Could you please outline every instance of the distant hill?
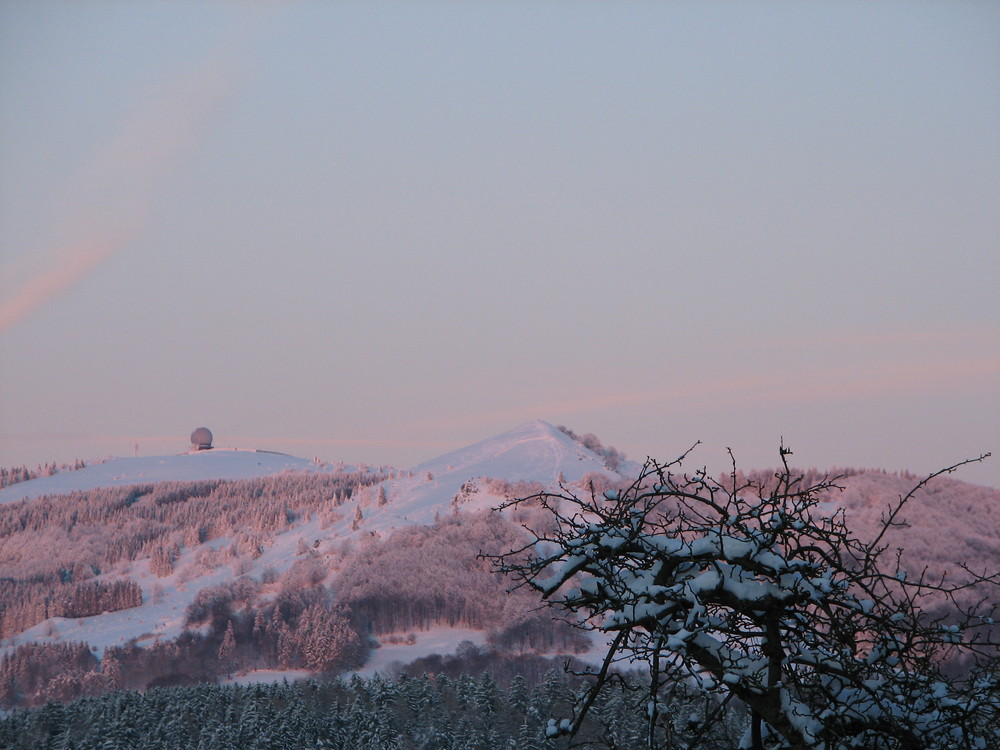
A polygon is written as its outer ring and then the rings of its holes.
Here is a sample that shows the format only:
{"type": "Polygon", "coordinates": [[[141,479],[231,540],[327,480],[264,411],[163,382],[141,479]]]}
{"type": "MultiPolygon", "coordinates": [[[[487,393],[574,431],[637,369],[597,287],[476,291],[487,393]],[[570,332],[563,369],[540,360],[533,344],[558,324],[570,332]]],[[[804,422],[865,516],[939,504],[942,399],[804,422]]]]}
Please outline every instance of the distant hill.
{"type": "MultiPolygon", "coordinates": [[[[587,646],[536,611],[537,601],[506,594],[506,585],[477,554],[504,551],[524,538],[518,522],[545,520],[528,506],[511,520],[488,512],[507,499],[562,487],[575,491],[628,484],[640,468],[595,439],[537,420],[408,469],[322,464],[271,452],[216,450],[152,458],[119,458],[6,487],[0,498],[0,706],[36,703],[123,686],[134,687],[213,680],[226,673],[262,671],[260,679],[278,679],[285,674],[320,673],[427,656],[452,637],[515,651],[576,651],[587,646]],[[375,661],[368,650],[381,642],[375,661]]],[[[1000,491],[940,478],[916,496],[904,515],[911,526],[893,530],[886,542],[905,549],[906,565],[940,576],[957,559],[979,568],[1000,569],[1000,491]]],[[[873,532],[886,506],[913,486],[916,480],[875,471],[849,471],[829,503],[842,508],[858,536],[873,532]]]]}
{"type": "MultiPolygon", "coordinates": [[[[476,556],[484,549],[498,552],[522,531],[506,521],[482,522],[482,514],[520,490],[550,488],[600,475],[608,483],[623,481],[603,459],[550,424],[532,422],[408,470],[322,464],[268,452],[215,450],[153,458],[115,458],[80,469],[19,483],[0,491],[0,650],[7,655],[0,672],[45,674],[44,664],[81,658],[63,644],[85,642],[102,661],[75,667],[91,682],[144,687],[156,680],[212,680],[224,667],[217,656],[231,625],[238,659],[244,667],[322,670],[362,664],[370,619],[372,585],[396,586],[394,598],[406,597],[399,579],[382,583],[354,575],[355,611],[347,611],[335,590],[342,573],[371,563],[362,552],[375,541],[391,545],[378,561],[406,544],[437,551],[436,582],[424,578],[408,601],[423,614],[412,619],[421,629],[438,625],[485,628],[503,612],[505,586],[476,556]],[[425,533],[391,542],[394,532],[429,524],[425,533]],[[106,678],[105,663],[124,676],[106,678]]],[[[43,681],[0,699],[9,705],[86,692],[97,688],[43,681]]],[[[409,639],[405,652],[413,658],[425,655],[409,639]]],[[[401,557],[411,569],[420,554],[401,557]]]]}
{"type": "MultiPolygon", "coordinates": [[[[246,479],[270,476],[288,472],[352,472],[358,467],[341,464],[320,463],[272,451],[212,449],[165,456],[145,457],[109,457],[74,471],[66,471],[25,481],[0,489],[0,503],[101,488],[170,481],[193,481],[217,479],[246,479]]],[[[587,472],[607,472],[605,460],[548,423],[536,419],[496,436],[420,464],[412,469],[413,475],[430,473],[437,477],[437,495],[456,492],[464,481],[475,476],[554,483],[561,474],[570,481],[578,480],[587,472]]]]}
{"type": "MultiPolygon", "coordinates": [[[[1000,570],[1000,490],[976,485],[945,477],[938,477],[914,495],[896,521],[902,524],[889,530],[884,539],[890,549],[902,549],[901,563],[912,576],[925,572],[929,581],[946,576],[951,581],[964,580],[966,575],[957,564],[962,563],[979,572],[1000,570]]],[[[877,534],[889,506],[913,488],[918,480],[876,471],[866,471],[840,480],[845,489],[832,498],[844,510],[850,527],[861,539],[877,534]]],[[[970,605],[977,594],[971,590],[959,599],[970,605]]]]}

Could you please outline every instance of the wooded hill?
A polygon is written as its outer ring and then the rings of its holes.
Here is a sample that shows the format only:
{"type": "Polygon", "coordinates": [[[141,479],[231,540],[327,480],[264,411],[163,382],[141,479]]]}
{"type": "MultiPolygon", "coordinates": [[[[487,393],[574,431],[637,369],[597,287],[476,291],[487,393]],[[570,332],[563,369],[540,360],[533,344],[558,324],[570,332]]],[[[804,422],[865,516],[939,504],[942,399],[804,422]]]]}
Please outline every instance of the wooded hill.
{"type": "MultiPolygon", "coordinates": [[[[537,530],[547,522],[543,509],[529,504],[500,515],[489,510],[505,500],[563,484],[584,493],[598,493],[627,484],[635,467],[591,435],[581,437],[537,422],[410,470],[359,468],[284,473],[254,478],[142,483],[98,488],[0,505],[0,706],[35,705],[118,689],[193,684],[258,669],[298,669],[328,676],[363,665],[377,641],[442,626],[470,628],[484,632],[495,653],[579,653],[593,645],[523,590],[508,595],[509,584],[479,555],[498,554],[524,543],[523,522],[537,530]]],[[[1000,569],[1000,544],[994,532],[1000,519],[1000,491],[940,477],[907,505],[906,526],[893,529],[886,543],[905,549],[902,559],[907,569],[936,576],[962,574],[955,561],[981,569],[1000,569]]],[[[874,470],[845,470],[841,492],[830,494],[830,508],[842,507],[858,537],[875,528],[889,503],[908,491],[918,480],[874,470]]]]}

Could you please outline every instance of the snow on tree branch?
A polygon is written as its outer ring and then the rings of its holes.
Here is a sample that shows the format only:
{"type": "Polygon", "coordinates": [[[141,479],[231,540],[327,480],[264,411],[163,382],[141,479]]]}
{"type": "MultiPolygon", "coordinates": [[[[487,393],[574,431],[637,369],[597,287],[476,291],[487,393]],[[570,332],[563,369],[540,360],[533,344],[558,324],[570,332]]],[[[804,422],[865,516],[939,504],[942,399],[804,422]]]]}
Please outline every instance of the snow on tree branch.
{"type": "MultiPolygon", "coordinates": [[[[573,718],[550,723],[552,736],[575,733],[618,663],[644,664],[648,671],[648,747],[659,747],[670,730],[659,697],[678,681],[695,686],[720,707],[735,697],[751,710],[745,748],[770,748],[983,748],[1000,746],[1000,686],[994,621],[1000,574],[966,570],[965,580],[952,582],[905,569],[885,541],[888,528],[899,525],[916,492],[932,479],[989,455],[961,462],[929,476],[886,510],[876,536],[866,542],[853,534],[843,513],[830,502],[838,488],[836,477],[809,482],[788,467],[789,449],[780,447],[782,467],[769,482],[757,482],[734,471],[727,481],[714,481],[702,470],[690,475],[678,473],[689,452],[670,464],[648,460],[637,479],[623,491],[581,498],[566,489],[511,501],[510,506],[529,501],[546,509],[554,518],[553,531],[535,534],[532,544],[494,559],[498,569],[543,595],[552,605],[579,615],[582,628],[607,634],[610,650],[589,691],[582,695],[573,718]],[[970,587],[982,593],[975,606],[961,606],[955,594],[970,587]],[[947,613],[923,607],[931,595],[952,605],[947,613]],[[947,669],[960,655],[969,668],[956,678],[947,669]]],[[[688,728],[691,742],[708,729],[704,723],[688,728]]]]}

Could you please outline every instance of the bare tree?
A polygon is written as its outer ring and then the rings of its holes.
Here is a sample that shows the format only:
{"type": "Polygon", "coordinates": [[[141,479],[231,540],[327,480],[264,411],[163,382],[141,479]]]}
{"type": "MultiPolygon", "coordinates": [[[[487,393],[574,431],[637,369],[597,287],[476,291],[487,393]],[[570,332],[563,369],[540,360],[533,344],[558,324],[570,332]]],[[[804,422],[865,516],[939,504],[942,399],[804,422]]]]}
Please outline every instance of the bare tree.
{"type": "Polygon", "coordinates": [[[541,593],[551,605],[575,614],[579,627],[602,634],[609,644],[603,663],[592,671],[592,686],[582,693],[571,717],[550,722],[548,735],[576,735],[600,691],[618,678],[616,668],[640,665],[649,673],[637,705],[648,716],[647,747],[705,747],[722,714],[740,703],[751,714],[742,747],[790,750],[806,748],[843,749],[1000,748],[1000,684],[997,641],[991,636],[1000,573],[977,572],[962,564],[963,576],[953,581],[904,570],[900,550],[891,550],[884,541],[887,530],[903,524],[902,512],[929,480],[990,455],[964,461],[932,474],[885,510],[880,528],[870,539],[857,539],[833,501],[836,477],[809,484],[788,467],[789,449],[780,448],[782,466],[768,482],[753,482],[735,470],[725,481],[714,481],[704,469],[691,475],[678,473],[690,450],[670,464],[649,460],[628,489],[581,497],[562,489],[512,501],[540,504],[553,516],[555,531],[533,532],[533,542],[494,559],[498,569],[541,593]],[[669,713],[670,692],[695,688],[704,697],[704,709],[681,720],[669,713]],[[976,607],[961,606],[957,592],[982,591],[976,607]],[[945,666],[961,655],[965,669],[956,677],[945,666]],[[926,604],[948,602],[948,613],[926,604]]]}

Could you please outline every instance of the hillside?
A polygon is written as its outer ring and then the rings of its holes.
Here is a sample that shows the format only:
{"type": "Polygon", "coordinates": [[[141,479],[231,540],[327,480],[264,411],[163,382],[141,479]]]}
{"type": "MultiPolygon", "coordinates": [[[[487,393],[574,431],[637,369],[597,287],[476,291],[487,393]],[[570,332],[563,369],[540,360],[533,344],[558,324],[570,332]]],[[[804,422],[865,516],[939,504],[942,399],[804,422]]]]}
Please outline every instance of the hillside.
{"type": "MultiPolygon", "coordinates": [[[[252,636],[274,647],[270,666],[294,667],[309,661],[303,654],[277,654],[281,639],[312,627],[303,617],[325,618],[323,626],[347,628],[347,622],[333,615],[342,596],[328,594],[344,571],[366,563],[362,552],[378,541],[401,553],[406,539],[428,550],[457,534],[433,555],[442,562],[439,579],[454,583],[432,594],[452,602],[432,610],[417,626],[419,630],[438,624],[484,631],[505,602],[503,585],[476,557],[484,545],[512,542],[515,526],[480,525],[475,519],[519,489],[541,489],[599,474],[609,481],[622,481],[599,457],[549,424],[533,422],[405,471],[325,465],[271,453],[215,450],[157,458],[122,458],[5,488],[0,507],[0,594],[0,649],[9,654],[22,644],[87,643],[98,656],[139,646],[151,651],[188,633],[221,640],[227,620],[212,612],[199,619],[199,612],[221,607],[249,632],[257,613],[263,613],[270,632],[252,636]],[[386,543],[395,533],[427,524],[440,531],[386,543]],[[473,594],[463,605],[454,601],[473,594]]],[[[401,642],[401,655],[419,656],[427,654],[401,642]]],[[[370,582],[356,585],[371,594],[370,582]]]]}
{"type": "Polygon", "coordinates": [[[217,479],[245,479],[269,476],[289,472],[349,471],[354,467],[321,465],[311,461],[270,451],[213,449],[205,451],[195,451],[170,456],[109,458],[93,462],[81,469],[63,472],[22,482],[0,489],[0,504],[49,495],[61,495],[100,488],[170,481],[193,481],[217,479]]]}
{"type": "MultiPolygon", "coordinates": [[[[1000,570],[1000,540],[997,535],[1000,524],[1000,490],[976,485],[940,476],[920,490],[907,505],[898,520],[901,524],[889,529],[884,542],[893,550],[902,549],[901,561],[905,569],[914,576],[924,572],[928,580],[939,580],[944,576],[950,581],[966,580],[968,576],[959,566],[961,562],[978,572],[1000,570]]],[[[890,504],[909,491],[918,480],[869,471],[845,478],[841,483],[845,488],[835,500],[844,510],[848,523],[862,538],[869,537],[879,528],[890,504]]],[[[960,603],[972,605],[978,595],[974,589],[959,594],[960,603]]]]}
{"type": "MultiPolygon", "coordinates": [[[[138,687],[216,679],[221,673],[246,673],[239,680],[275,679],[275,675],[389,667],[465,641],[516,651],[573,652],[587,647],[572,631],[555,626],[524,593],[511,594],[478,554],[507,550],[524,538],[517,523],[544,524],[544,513],[529,506],[508,520],[487,512],[507,499],[559,486],[584,493],[590,484],[621,485],[633,478],[636,466],[624,461],[621,474],[609,469],[605,459],[559,428],[535,421],[405,470],[322,464],[273,453],[217,450],[155,458],[121,458],[8,487],[0,493],[0,669],[0,701],[6,705],[69,697],[118,685],[138,687]],[[4,674],[40,674],[38,684],[3,689],[4,674]],[[77,676],[44,679],[46,662],[54,672],[77,676]],[[72,643],[87,643],[84,653],[73,650],[72,643]]],[[[962,560],[978,568],[1000,569],[1000,547],[991,533],[1000,510],[1000,491],[941,478],[917,495],[906,511],[909,528],[893,530],[888,542],[907,549],[903,562],[938,575],[962,560]]],[[[831,507],[842,507],[859,537],[873,530],[888,503],[910,490],[915,479],[859,470],[842,479],[845,490],[830,497],[831,507]]]]}

